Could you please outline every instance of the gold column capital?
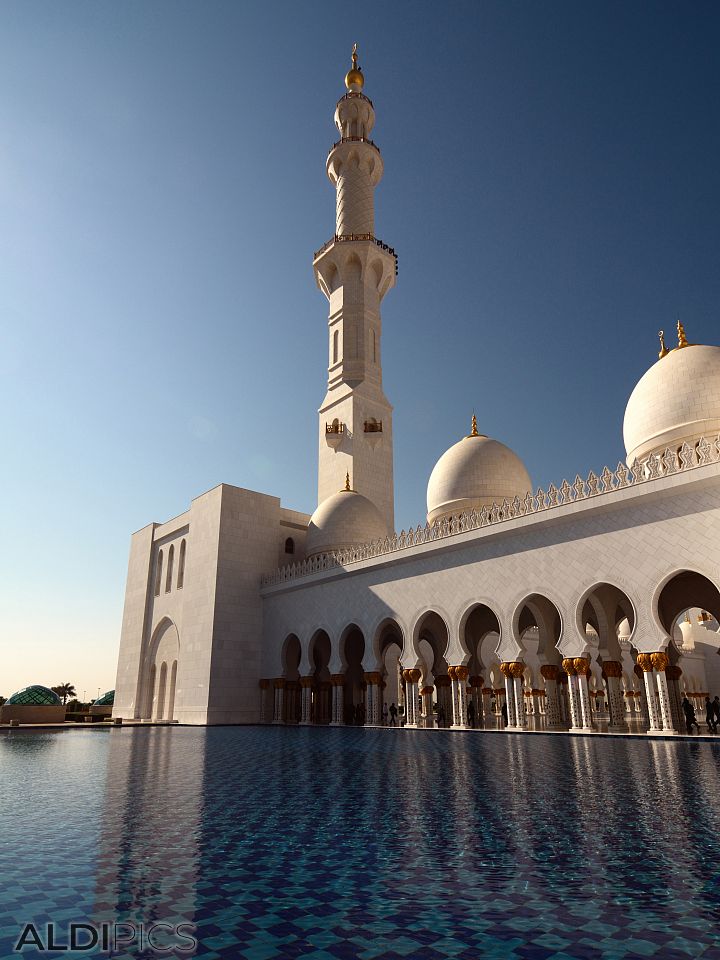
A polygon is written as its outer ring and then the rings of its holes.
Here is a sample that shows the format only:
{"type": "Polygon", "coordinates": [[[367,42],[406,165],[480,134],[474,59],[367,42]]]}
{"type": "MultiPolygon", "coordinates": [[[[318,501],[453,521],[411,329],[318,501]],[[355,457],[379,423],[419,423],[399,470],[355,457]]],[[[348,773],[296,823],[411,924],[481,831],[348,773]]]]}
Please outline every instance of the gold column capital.
{"type": "Polygon", "coordinates": [[[657,652],[653,652],[650,656],[653,668],[658,672],[664,672],[670,663],[668,655],[662,651],[657,652]]]}
{"type": "Polygon", "coordinates": [[[648,653],[639,653],[637,657],[637,664],[644,673],[652,672],[653,668],[652,658],[652,654],[648,653]]]}
{"type": "Polygon", "coordinates": [[[541,676],[546,680],[557,680],[560,669],[558,665],[550,664],[543,664],[540,669],[541,676]]]}
{"type": "Polygon", "coordinates": [[[573,662],[577,675],[585,675],[589,668],[589,659],[584,657],[578,657],[573,659],[573,662]]]}
{"type": "Polygon", "coordinates": [[[618,678],[622,676],[622,664],[617,661],[607,660],[609,661],[603,661],[602,668],[603,674],[607,677],[618,678]]]}

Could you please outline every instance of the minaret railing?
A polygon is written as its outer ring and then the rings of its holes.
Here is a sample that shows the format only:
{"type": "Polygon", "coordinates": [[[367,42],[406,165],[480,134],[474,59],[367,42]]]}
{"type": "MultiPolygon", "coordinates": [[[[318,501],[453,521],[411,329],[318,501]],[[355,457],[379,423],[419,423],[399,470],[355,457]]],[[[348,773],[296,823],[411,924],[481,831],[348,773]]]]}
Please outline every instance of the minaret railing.
{"type": "Polygon", "coordinates": [[[370,233],[362,234],[336,234],[319,249],[313,255],[313,262],[336,243],[360,241],[372,242],[381,249],[391,255],[395,261],[395,273],[398,274],[398,257],[394,249],[370,233]]]}

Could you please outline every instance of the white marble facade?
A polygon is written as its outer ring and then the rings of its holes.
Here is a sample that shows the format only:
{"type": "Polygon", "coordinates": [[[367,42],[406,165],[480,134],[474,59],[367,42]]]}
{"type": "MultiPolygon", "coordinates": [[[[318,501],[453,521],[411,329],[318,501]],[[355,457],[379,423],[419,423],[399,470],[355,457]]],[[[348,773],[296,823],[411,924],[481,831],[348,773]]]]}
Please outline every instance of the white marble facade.
{"type": "Polygon", "coordinates": [[[382,388],[380,303],[396,281],[397,257],[375,234],[374,190],[384,171],[379,149],[370,138],[376,115],[355,62],[334,115],[339,137],[327,160],[327,173],[336,190],[336,233],[313,257],[315,280],[329,302],[328,383],[319,414],[318,507],[312,517],[284,508],[275,497],[223,484],[196,498],[186,513],[163,524],[150,524],[132,536],[114,708],[115,717],[189,723],[380,723],[391,703],[400,708],[404,726],[502,727],[505,713],[509,729],[683,731],[682,697],[687,695],[702,722],[706,693],[720,694],[720,591],[720,347],[693,345],[678,323],[678,346],[662,355],[640,379],[624,415],[627,463],[535,491],[521,458],[504,444],[483,435],[473,418],[469,435],[450,445],[429,478],[427,519],[410,531],[394,532],[392,408],[382,388]]]}

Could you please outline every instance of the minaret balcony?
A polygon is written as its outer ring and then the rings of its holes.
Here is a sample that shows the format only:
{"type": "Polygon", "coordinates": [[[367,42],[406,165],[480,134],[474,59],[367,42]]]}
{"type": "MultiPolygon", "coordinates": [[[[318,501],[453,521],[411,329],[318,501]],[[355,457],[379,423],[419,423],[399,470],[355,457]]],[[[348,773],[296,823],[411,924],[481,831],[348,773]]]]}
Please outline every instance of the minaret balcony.
{"type": "Polygon", "coordinates": [[[330,423],[325,423],[325,438],[328,445],[334,448],[340,445],[345,434],[345,424],[336,419],[335,419],[330,423]]]}
{"type": "Polygon", "coordinates": [[[370,104],[371,107],[373,107],[373,103],[371,99],[361,92],[352,91],[348,91],[338,100],[338,104],[344,101],[348,100],[357,99],[365,101],[370,104]]]}
{"type": "Polygon", "coordinates": [[[319,249],[313,255],[313,263],[336,243],[353,242],[363,241],[372,243],[388,254],[393,257],[395,264],[395,274],[397,277],[398,271],[398,257],[394,249],[374,236],[373,234],[368,233],[366,234],[336,234],[319,249]]]}
{"type": "Polygon", "coordinates": [[[375,142],[367,138],[360,136],[343,136],[341,139],[334,143],[328,151],[328,155],[332,153],[336,148],[346,143],[363,143],[367,144],[373,148],[380,154],[380,149],[375,143],[375,142]]]}

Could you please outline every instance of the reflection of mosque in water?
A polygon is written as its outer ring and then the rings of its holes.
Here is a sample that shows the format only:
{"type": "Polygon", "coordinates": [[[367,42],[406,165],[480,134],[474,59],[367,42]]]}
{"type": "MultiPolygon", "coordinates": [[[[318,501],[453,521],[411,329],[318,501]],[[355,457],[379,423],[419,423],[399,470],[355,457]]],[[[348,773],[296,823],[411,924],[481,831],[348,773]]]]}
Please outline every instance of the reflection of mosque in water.
{"type": "Polygon", "coordinates": [[[162,728],[115,731],[108,738],[106,792],[101,813],[96,893],[92,921],[98,924],[124,921],[147,925],[157,920],[171,925],[194,922],[200,869],[201,818],[204,804],[206,741],[202,731],[190,731],[191,742],[183,729],[162,728]]]}

